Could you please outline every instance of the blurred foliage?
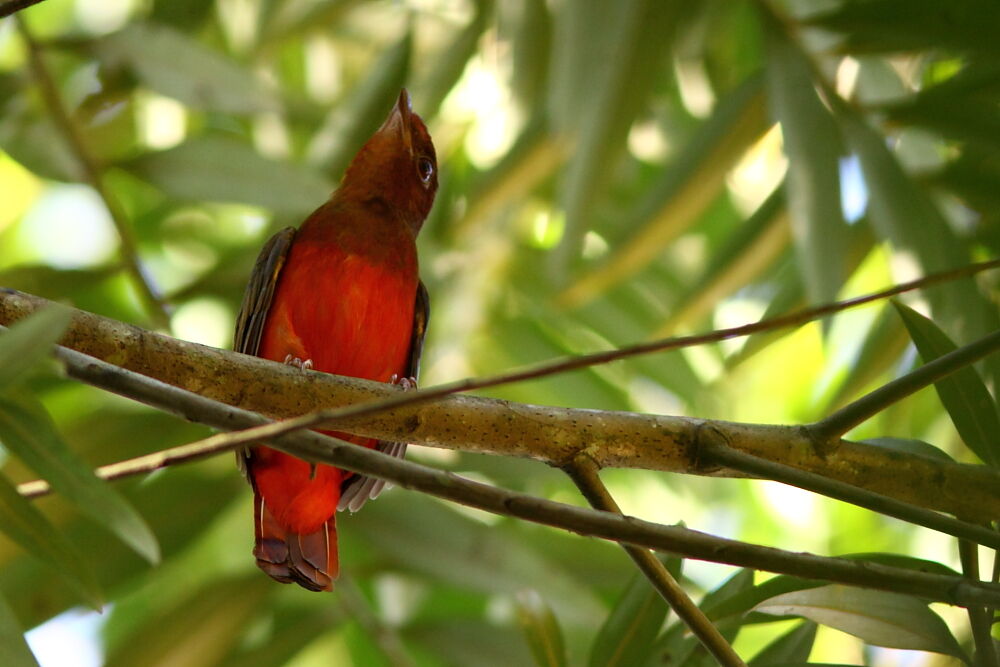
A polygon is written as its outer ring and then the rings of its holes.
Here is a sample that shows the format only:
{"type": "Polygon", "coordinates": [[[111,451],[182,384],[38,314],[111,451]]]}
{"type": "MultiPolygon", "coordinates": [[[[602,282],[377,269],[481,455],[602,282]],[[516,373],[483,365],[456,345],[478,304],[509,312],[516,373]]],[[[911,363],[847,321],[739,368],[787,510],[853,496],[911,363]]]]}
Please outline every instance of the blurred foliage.
{"type": "MultiPolygon", "coordinates": [[[[576,2],[568,0],[214,0],[48,0],[20,14],[37,40],[72,121],[139,239],[140,259],[173,308],[173,335],[226,347],[241,293],[258,249],[273,230],[298,222],[324,199],[404,84],[435,137],[442,187],[420,241],[422,274],[434,302],[422,381],[426,385],[655,337],[737,324],[805,305],[845,298],[929,272],[1000,255],[1000,69],[996,33],[1000,12],[993,0],[743,0],[576,2]]],[[[31,628],[102,595],[115,605],[101,617],[100,650],[109,664],[259,665],[390,664],[398,647],[417,665],[708,664],[708,659],[612,545],[464,510],[398,489],[342,523],[343,570],[358,594],[317,595],[272,583],[251,562],[250,494],[226,456],[99,489],[84,469],[195,439],[206,430],[52,377],[45,366],[25,377],[24,360],[45,352],[46,335],[0,338],[1,411],[9,428],[16,414],[54,460],[28,456],[31,443],[0,430],[7,450],[0,485],[0,654],[3,664],[32,664],[15,627],[31,628]],[[11,495],[12,485],[41,474],[65,491],[30,505],[11,495]]],[[[884,304],[800,328],[498,388],[491,394],[525,402],[782,423],[810,422],[915,365],[908,331],[926,360],[998,328],[997,275],[988,274],[907,297],[902,317],[884,304]]],[[[24,40],[13,19],[0,20],[0,283],[144,326],[151,322],[122,266],[116,234],[31,76],[24,40]]],[[[830,587],[689,561],[683,582],[740,652],[759,665],[816,661],[889,665],[893,652],[863,648],[862,641],[960,654],[972,641],[965,616],[911,598],[830,587]]],[[[607,470],[604,477],[626,512],[749,541],[826,554],[881,551],[921,556],[936,567],[958,567],[953,543],[939,536],[773,484],[607,470]]],[[[1000,362],[996,355],[937,390],[922,391],[861,426],[851,435],[946,453],[959,461],[997,460],[996,401],[1000,362]]],[[[412,448],[416,459],[528,493],[580,503],[559,473],[532,462],[412,448]]],[[[71,621],[54,621],[29,636],[39,657],[47,655],[71,621]]]]}

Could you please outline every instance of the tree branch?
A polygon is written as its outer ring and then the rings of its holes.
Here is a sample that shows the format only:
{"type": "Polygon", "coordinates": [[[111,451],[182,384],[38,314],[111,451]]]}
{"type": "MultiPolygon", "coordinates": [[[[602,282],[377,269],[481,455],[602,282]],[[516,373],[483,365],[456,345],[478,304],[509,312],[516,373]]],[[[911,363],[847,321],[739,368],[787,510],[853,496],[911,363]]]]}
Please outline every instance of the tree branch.
{"type": "MultiPolygon", "coordinates": [[[[970,606],[967,610],[975,648],[974,663],[977,667],[997,667],[998,663],[994,640],[991,635],[992,615],[988,613],[988,608],[974,606],[970,606]]],[[[963,575],[972,580],[979,580],[978,546],[966,540],[959,540],[958,545],[963,575]]]]}
{"type": "Polygon", "coordinates": [[[44,0],[8,0],[4,2],[0,2],[0,18],[4,18],[24,9],[39,3],[44,0]]]}
{"type": "MultiPolygon", "coordinates": [[[[244,445],[248,441],[263,442],[304,459],[326,463],[359,473],[386,479],[403,488],[415,490],[497,514],[514,517],[594,537],[673,553],[684,557],[912,595],[966,607],[1000,603],[1000,585],[952,576],[926,573],[859,560],[817,556],[739,542],[675,526],[665,526],[632,517],[586,509],[500,489],[447,472],[403,460],[310,431],[287,433],[288,428],[301,426],[301,420],[289,420],[298,424],[270,422],[264,417],[122,369],[71,350],[60,349],[57,354],[72,377],[86,377],[95,381],[105,374],[117,392],[179,416],[225,430],[261,427],[257,430],[214,436],[212,448],[196,453],[196,443],[184,446],[184,461],[244,445]]],[[[169,461],[173,449],[162,453],[169,461]]]]}
{"type": "Polygon", "coordinates": [[[861,507],[914,524],[997,549],[1000,545],[1000,534],[983,526],[960,520],[906,503],[845,483],[740,452],[704,438],[699,450],[705,460],[736,469],[763,478],[777,481],[861,507]]]}
{"type": "Polygon", "coordinates": [[[77,160],[84,179],[97,193],[103,201],[118,234],[121,245],[121,252],[126,267],[152,320],[158,327],[169,330],[170,320],[166,306],[143,267],[139,258],[138,245],[130,224],[121,206],[105,186],[97,161],[88,147],[77,125],[64,106],[56,84],[46,64],[40,47],[33,37],[25,22],[19,16],[14,19],[27,48],[29,65],[54,123],[77,160]]]}
{"type": "MultiPolygon", "coordinates": [[[[293,369],[277,363],[178,340],[78,310],[62,341],[63,345],[139,373],[228,404],[277,417],[300,415],[323,409],[383,400],[342,413],[335,428],[369,437],[485,453],[533,458],[561,468],[585,449],[600,467],[625,467],[719,476],[744,476],[736,470],[706,465],[698,451],[705,438],[757,457],[812,472],[912,504],[981,521],[1000,519],[1000,473],[986,467],[943,462],[845,440],[831,450],[819,451],[803,427],[746,424],[679,417],[537,406],[471,396],[436,397],[477,381],[402,393],[384,384],[293,369]]],[[[45,299],[0,288],[0,324],[7,325],[51,304],[45,299]]],[[[78,379],[120,393],[113,372],[78,379]]]]}
{"type": "MultiPolygon", "coordinates": [[[[675,612],[679,618],[701,642],[706,649],[722,665],[730,667],[747,666],[715,626],[694,603],[664,565],[647,549],[621,542],[622,547],[653,586],[675,612]]],[[[585,453],[577,457],[564,469],[593,508],[622,516],[621,509],[599,477],[599,469],[585,453]]]]}
{"type": "Polygon", "coordinates": [[[906,375],[893,380],[806,428],[821,442],[837,441],[845,433],[900,400],[959,369],[972,363],[1000,349],[1000,329],[975,341],[937,358],[906,375]]]}

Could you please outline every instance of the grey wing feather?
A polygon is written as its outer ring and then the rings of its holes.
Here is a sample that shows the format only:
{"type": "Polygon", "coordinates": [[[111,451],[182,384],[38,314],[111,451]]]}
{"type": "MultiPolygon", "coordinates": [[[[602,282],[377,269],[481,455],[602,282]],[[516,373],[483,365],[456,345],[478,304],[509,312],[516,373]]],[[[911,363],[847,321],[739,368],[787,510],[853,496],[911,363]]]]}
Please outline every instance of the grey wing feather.
{"type": "MultiPolygon", "coordinates": [[[[295,228],[290,227],[282,230],[270,238],[259,254],[245,292],[237,320],[234,337],[234,351],[257,356],[263,334],[264,327],[281,271],[286,260],[296,232],[295,228]]],[[[246,466],[249,450],[245,448],[236,451],[237,465],[246,476],[246,466]]]]}
{"type": "MultiPolygon", "coordinates": [[[[422,280],[418,285],[415,304],[413,326],[408,363],[405,373],[407,377],[416,378],[419,373],[420,363],[429,315],[429,296],[422,280]]],[[[368,499],[374,499],[389,485],[386,481],[370,477],[354,475],[342,486],[338,509],[343,510],[348,509],[353,512],[361,508],[368,499]]],[[[377,450],[397,458],[404,458],[408,443],[379,441],[376,446],[377,450]]]]}

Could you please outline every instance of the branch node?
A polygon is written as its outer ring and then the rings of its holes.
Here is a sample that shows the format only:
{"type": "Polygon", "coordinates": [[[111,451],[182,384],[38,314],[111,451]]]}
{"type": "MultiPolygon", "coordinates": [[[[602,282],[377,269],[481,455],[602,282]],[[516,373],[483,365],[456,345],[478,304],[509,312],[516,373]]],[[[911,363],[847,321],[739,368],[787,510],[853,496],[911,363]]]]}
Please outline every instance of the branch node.
{"type": "Polygon", "coordinates": [[[711,450],[721,448],[731,448],[731,440],[728,435],[709,422],[702,422],[693,430],[694,436],[690,443],[685,443],[686,452],[685,456],[690,461],[694,474],[710,475],[726,467],[714,460],[711,450]]]}
{"type": "Polygon", "coordinates": [[[807,441],[818,458],[825,462],[839,447],[842,440],[839,434],[829,433],[822,429],[816,428],[815,425],[803,425],[798,427],[799,434],[807,441]]]}

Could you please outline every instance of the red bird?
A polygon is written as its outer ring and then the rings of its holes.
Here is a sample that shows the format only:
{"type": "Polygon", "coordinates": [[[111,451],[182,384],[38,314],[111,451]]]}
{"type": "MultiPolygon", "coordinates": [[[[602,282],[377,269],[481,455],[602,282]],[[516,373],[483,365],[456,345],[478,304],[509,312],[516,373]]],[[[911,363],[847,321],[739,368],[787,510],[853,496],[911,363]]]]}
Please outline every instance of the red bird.
{"type": "MultiPolygon", "coordinates": [[[[324,372],[385,382],[407,381],[417,375],[428,314],[428,294],[419,279],[415,239],[433,203],[437,187],[437,167],[434,147],[424,123],[411,109],[408,94],[404,89],[388,118],[353,159],[334,195],[306,219],[299,230],[288,227],[270,239],[257,259],[238,318],[234,346],[237,351],[324,372]]],[[[335,514],[338,509],[356,510],[380,492],[385,483],[322,464],[313,469],[311,463],[261,445],[238,454],[238,461],[254,490],[255,554],[258,566],[278,582],[295,583],[310,590],[331,590],[339,571],[335,514]]],[[[407,445],[331,432],[336,437],[402,457],[407,445]]]]}

